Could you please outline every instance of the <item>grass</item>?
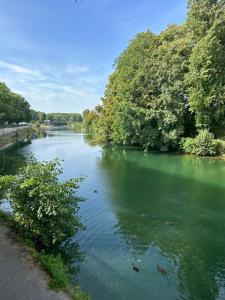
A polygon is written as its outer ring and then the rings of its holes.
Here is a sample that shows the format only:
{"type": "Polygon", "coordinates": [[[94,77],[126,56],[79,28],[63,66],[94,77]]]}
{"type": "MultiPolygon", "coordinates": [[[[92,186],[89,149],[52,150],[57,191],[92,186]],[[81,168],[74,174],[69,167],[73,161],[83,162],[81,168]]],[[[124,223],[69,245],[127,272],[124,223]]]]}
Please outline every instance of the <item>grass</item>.
{"type": "Polygon", "coordinates": [[[90,300],[90,296],[86,293],[85,293],[81,290],[80,286],[77,285],[70,290],[68,292],[72,298],[74,300],[90,300]]]}
{"type": "Polygon", "coordinates": [[[16,241],[21,244],[26,246],[30,254],[40,265],[49,276],[49,287],[57,291],[61,290],[65,292],[74,300],[90,300],[90,296],[82,291],[78,285],[71,285],[71,276],[69,272],[69,269],[62,259],[60,255],[47,254],[43,251],[39,254],[35,249],[33,241],[29,239],[24,236],[19,232],[15,222],[10,214],[0,210],[0,223],[2,223],[13,229],[16,234],[16,241]]]}
{"type": "Polygon", "coordinates": [[[40,263],[43,268],[50,276],[50,280],[49,284],[51,288],[56,289],[60,289],[67,288],[69,284],[70,281],[68,269],[62,260],[60,255],[55,256],[51,254],[49,255],[43,252],[39,255],[38,259],[40,263]]]}
{"type": "Polygon", "coordinates": [[[43,252],[38,256],[38,260],[43,269],[49,274],[50,278],[49,285],[52,289],[57,290],[62,290],[69,294],[72,299],[77,300],[90,300],[90,299],[89,295],[88,295],[81,290],[79,286],[72,286],[70,282],[71,282],[71,278],[68,267],[65,265],[60,255],[57,255],[47,254],[43,252]]]}

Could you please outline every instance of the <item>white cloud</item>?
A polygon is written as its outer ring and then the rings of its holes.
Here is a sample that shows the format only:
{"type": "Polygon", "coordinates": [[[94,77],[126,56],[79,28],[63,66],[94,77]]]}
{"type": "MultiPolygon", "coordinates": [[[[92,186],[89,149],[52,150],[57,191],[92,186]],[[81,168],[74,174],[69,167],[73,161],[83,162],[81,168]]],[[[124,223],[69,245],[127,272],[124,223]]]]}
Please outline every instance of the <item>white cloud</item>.
{"type": "Polygon", "coordinates": [[[95,71],[91,71],[89,67],[85,66],[68,65],[64,66],[52,67],[49,65],[41,64],[41,68],[30,66],[29,67],[19,64],[6,61],[0,60],[0,67],[1,81],[3,81],[14,91],[24,96],[30,103],[33,109],[49,112],[59,111],[64,112],[81,112],[87,108],[92,108],[100,102],[100,99],[103,93],[103,89],[99,88],[99,86],[105,87],[106,76],[100,75],[95,71]]]}
{"type": "Polygon", "coordinates": [[[64,70],[63,73],[66,74],[75,74],[86,73],[88,72],[88,68],[83,66],[77,66],[71,65],[67,65],[64,70]]]}
{"type": "Polygon", "coordinates": [[[15,64],[13,64],[0,60],[0,68],[2,68],[10,72],[23,75],[27,75],[37,77],[41,79],[43,79],[45,78],[42,73],[38,70],[35,70],[31,69],[15,64]]]}

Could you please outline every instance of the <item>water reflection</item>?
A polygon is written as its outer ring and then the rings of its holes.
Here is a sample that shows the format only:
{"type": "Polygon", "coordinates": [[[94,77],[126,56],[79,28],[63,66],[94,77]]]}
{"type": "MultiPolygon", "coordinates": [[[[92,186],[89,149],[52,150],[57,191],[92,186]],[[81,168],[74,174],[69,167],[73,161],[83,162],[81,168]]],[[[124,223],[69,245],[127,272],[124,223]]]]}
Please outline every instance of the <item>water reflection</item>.
{"type": "MultiPolygon", "coordinates": [[[[109,184],[112,189],[112,206],[115,211],[118,222],[118,229],[135,256],[145,256],[149,249],[155,248],[162,254],[154,258],[155,264],[163,265],[168,271],[168,278],[175,284],[174,274],[177,274],[180,294],[186,299],[223,299],[225,278],[225,242],[224,238],[225,226],[225,209],[224,164],[216,160],[205,160],[193,158],[170,156],[152,155],[118,149],[105,148],[102,154],[101,167],[107,171],[109,184]],[[162,260],[162,256],[167,259],[162,260]]],[[[149,263],[152,257],[148,257],[149,263]]]]}
{"type": "Polygon", "coordinates": [[[16,152],[16,149],[18,149],[22,146],[18,146],[18,147],[6,152],[7,151],[0,151],[0,175],[2,175],[15,174],[21,166],[25,165],[25,162],[26,160],[24,156],[16,152]]]}

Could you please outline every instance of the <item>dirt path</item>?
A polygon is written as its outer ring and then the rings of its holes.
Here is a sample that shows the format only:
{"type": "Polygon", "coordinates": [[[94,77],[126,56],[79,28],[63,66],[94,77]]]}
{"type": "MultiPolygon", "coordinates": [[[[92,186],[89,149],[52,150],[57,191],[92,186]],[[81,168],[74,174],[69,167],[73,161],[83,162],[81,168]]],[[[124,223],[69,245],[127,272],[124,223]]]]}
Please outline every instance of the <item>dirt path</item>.
{"type": "Polygon", "coordinates": [[[67,296],[61,293],[57,293],[53,291],[48,289],[46,278],[46,275],[42,272],[38,266],[33,263],[27,252],[24,247],[16,243],[10,236],[10,230],[4,226],[5,225],[0,224],[0,300],[70,300],[67,296]]]}

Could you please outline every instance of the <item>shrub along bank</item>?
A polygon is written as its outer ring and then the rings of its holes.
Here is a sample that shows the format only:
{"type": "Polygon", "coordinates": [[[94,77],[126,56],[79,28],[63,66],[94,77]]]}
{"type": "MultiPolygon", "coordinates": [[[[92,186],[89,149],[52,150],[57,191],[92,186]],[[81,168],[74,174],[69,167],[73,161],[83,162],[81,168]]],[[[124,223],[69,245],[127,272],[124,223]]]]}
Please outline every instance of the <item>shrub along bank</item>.
{"type": "Polygon", "coordinates": [[[85,178],[76,178],[70,179],[64,182],[59,182],[59,177],[62,173],[60,162],[56,160],[49,162],[40,162],[33,158],[29,158],[27,164],[19,170],[19,174],[0,177],[0,188],[5,198],[9,199],[12,209],[12,213],[10,216],[4,213],[0,212],[0,218],[12,226],[20,238],[32,249],[32,253],[37,259],[50,276],[50,287],[57,289],[62,289],[68,293],[75,299],[88,299],[87,295],[81,292],[79,288],[71,285],[71,271],[66,261],[60,253],[64,244],[68,246],[70,238],[76,234],[79,230],[84,228],[80,222],[77,214],[79,207],[79,203],[82,199],[74,193],[79,187],[79,183],[85,178]]]}

